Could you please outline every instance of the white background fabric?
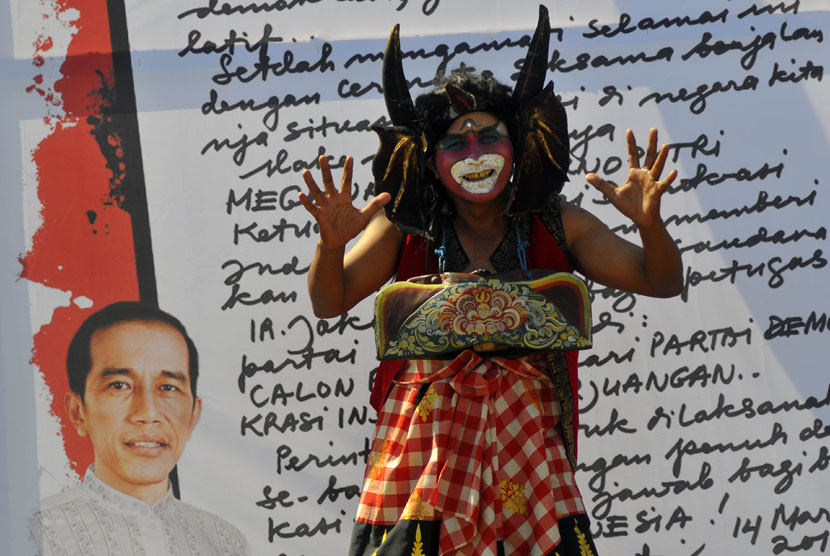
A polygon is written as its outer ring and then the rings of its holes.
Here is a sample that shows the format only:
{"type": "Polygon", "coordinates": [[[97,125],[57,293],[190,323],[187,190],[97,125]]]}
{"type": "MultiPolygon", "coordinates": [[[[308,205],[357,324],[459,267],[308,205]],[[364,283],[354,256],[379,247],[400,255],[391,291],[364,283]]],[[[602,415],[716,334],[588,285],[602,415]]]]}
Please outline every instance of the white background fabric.
{"type": "MultiPolygon", "coordinates": [[[[554,32],[550,52],[557,70],[548,73],[567,107],[572,136],[572,176],[563,193],[616,228],[627,223],[581,179],[588,170],[615,180],[624,179],[625,147],[624,132],[629,126],[643,142],[650,126],[660,129],[660,139],[675,146],[668,165],[681,175],[663,201],[663,213],[683,252],[688,281],[682,297],[660,301],[599,290],[594,306],[595,348],[583,354],[579,483],[603,554],[774,554],[788,547],[801,554],[818,554],[830,541],[827,495],[828,463],[826,432],[830,422],[826,231],[830,104],[827,81],[808,68],[806,79],[783,81],[772,76],[825,64],[830,14],[826,1],[784,3],[774,13],[746,14],[753,2],[650,2],[548,3],[554,32]]],[[[517,41],[535,27],[538,3],[482,1],[271,2],[272,10],[257,14],[179,15],[209,2],[126,1],[160,305],[185,321],[201,352],[203,417],[179,465],[184,501],[224,516],[246,534],[256,554],[333,554],[345,551],[370,436],[369,373],[375,366],[370,299],[341,319],[322,324],[312,317],[301,270],[309,265],[316,238],[296,195],[302,184],[299,171],[323,149],[336,160],[353,154],[358,205],[363,203],[377,141],[372,133],[318,128],[325,121],[347,127],[386,115],[378,89],[355,93],[380,79],[380,60],[349,61],[354,55],[382,53],[389,29],[400,21],[403,50],[425,53],[405,60],[406,77],[430,82],[443,58],[451,69],[464,62],[509,82],[525,47],[478,48],[474,45],[517,41]],[[233,30],[257,41],[267,23],[282,40],[267,47],[271,62],[312,63],[311,70],[221,85],[221,53],[183,53],[191,32],[219,44],[233,30]],[[264,110],[203,114],[212,88],[226,102],[307,96],[315,102],[279,108],[278,117],[263,122],[264,110]],[[257,299],[268,288],[287,301],[222,309],[231,296],[234,270],[254,263],[269,264],[274,276],[254,266],[238,279],[239,288],[257,299]],[[269,211],[227,207],[231,190],[238,200],[248,188],[277,193],[269,211]],[[263,415],[254,427],[260,431],[270,411],[284,431],[240,435],[242,419],[263,415]],[[242,358],[257,365],[288,363],[276,373],[258,372],[239,387],[242,358]],[[285,234],[261,243],[233,230],[250,226],[271,233],[282,225],[285,234]],[[234,141],[259,137],[245,152],[209,146],[211,139],[234,141]],[[275,335],[251,341],[250,325],[269,318],[275,335]],[[265,487],[274,499],[283,490],[281,502],[263,503],[265,487]]],[[[20,79],[9,72],[2,85],[13,93],[3,115],[17,133],[4,130],[4,216],[2,356],[7,451],[0,471],[9,492],[3,517],[17,543],[16,525],[38,500],[74,483],[42,401],[34,431],[37,370],[27,366],[27,339],[65,294],[14,281],[16,260],[37,222],[28,150],[38,142],[38,105],[19,91],[20,79]]],[[[3,47],[21,61],[34,40],[29,22],[44,7],[13,0],[8,8],[14,38],[3,47]]],[[[225,66],[253,68],[258,56],[238,47],[225,66]]]]}

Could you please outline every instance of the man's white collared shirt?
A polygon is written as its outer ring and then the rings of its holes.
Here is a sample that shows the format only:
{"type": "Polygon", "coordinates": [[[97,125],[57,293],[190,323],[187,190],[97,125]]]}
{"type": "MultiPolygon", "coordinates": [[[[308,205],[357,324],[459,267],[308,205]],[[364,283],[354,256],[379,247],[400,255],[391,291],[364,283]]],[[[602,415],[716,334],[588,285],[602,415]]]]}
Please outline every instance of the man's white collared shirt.
{"type": "Polygon", "coordinates": [[[30,531],[39,554],[46,556],[153,556],[160,555],[183,556],[233,556],[250,554],[248,543],[236,528],[221,518],[177,500],[170,489],[164,497],[152,506],[109,487],[96,477],[91,466],[86,472],[83,483],[60,494],[44,499],[30,522],[30,531]]]}

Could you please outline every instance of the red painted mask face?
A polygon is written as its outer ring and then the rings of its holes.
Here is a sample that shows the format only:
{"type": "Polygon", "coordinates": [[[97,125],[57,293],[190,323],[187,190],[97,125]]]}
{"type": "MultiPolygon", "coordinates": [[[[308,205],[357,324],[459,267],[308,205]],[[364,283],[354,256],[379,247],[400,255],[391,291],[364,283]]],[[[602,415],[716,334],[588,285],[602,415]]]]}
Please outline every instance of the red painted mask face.
{"type": "Polygon", "coordinates": [[[506,124],[488,112],[472,112],[461,116],[452,123],[443,139],[438,143],[435,153],[435,164],[439,177],[451,196],[473,202],[486,202],[495,198],[504,190],[512,171],[512,146],[506,124]]]}

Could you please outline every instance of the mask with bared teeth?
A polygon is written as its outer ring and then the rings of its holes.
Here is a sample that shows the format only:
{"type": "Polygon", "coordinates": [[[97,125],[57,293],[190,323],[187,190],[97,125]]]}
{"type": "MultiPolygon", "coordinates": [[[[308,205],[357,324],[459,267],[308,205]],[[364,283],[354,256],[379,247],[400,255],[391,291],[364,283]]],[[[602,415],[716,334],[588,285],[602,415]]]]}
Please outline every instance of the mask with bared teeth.
{"type": "MultiPolygon", "coordinates": [[[[506,214],[510,216],[541,210],[551,195],[558,195],[567,179],[569,160],[569,145],[566,113],[550,82],[545,86],[550,30],[547,8],[540,5],[538,23],[514,89],[497,82],[489,71],[478,72],[473,68],[462,65],[448,75],[442,73],[435,78],[435,89],[412,100],[403,70],[398,25],[391,33],[384,56],[382,81],[386,104],[393,127],[372,126],[380,139],[380,145],[372,165],[376,193],[389,192],[393,200],[385,206],[386,215],[403,233],[422,236],[434,241],[440,237],[443,224],[440,215],[447,204],[446,188],[452,195],[454,184],[462,197],[473,195],[475,199],[484,200],[495,191],[507,190],[506,214]],[[450,127],[463,115],[491,114],[499,124],[509,148],[458,158],[442,174],[439,150],[450,127]]],[[[486,138],[481,145],[470,145],[480,139],[472,128],[465,146],[489,149],[486,138]]]]}

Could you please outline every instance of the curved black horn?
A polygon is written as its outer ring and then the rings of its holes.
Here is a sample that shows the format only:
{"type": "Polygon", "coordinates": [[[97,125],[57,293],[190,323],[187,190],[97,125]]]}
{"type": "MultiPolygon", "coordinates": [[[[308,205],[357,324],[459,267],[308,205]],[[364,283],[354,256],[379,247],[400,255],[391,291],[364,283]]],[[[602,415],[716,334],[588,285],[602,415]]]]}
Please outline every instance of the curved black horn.
{"type": "Polygon", "coordinates": [[[539,17],[536,29],[533,36],[513,93],[514,99],[527,101],[535,96],[543,87],[547,68],[550,30],[550,25],[547,7],[539,5],[539,17]]]}
{"type": "Polygon", "coordinates": [[[400,47],[399,24],[396,24],[390,34],[384,56],[382,70],[382,84],[388,113],[393,124],[399,126],[413,127],[416,120],[416,114],[402,66],[402,56],[400,47]]]}

